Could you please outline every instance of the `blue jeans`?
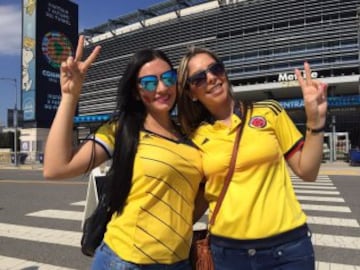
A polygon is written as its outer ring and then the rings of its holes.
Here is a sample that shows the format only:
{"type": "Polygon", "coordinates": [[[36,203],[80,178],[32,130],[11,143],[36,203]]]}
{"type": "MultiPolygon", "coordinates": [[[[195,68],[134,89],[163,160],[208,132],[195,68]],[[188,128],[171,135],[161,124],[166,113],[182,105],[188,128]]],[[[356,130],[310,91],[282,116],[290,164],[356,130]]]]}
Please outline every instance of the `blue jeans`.
{"type": "Polygon", "coordinates": [[[136,264],[129,262],[123,260],[118,256],[103,242],[97,249],[95,253],[94,259],[92,263],[91,269],[94,270],[191,270],[190,263],[188,260],[183,261],[172,264],[136,264]]]}
{"type": "Polygon", "coordinates": [[[310,232],[298,239],[285,243],[262,249],[257,249],[253,248],[251,249],[231,248],[219,246],[220,245],[211,244],[211,249],[215,266],[215,270],[239,270],[237,269],[246,270],[315,270],[315,262],[314,251],[311,239],[311,233],[310,232]]]}

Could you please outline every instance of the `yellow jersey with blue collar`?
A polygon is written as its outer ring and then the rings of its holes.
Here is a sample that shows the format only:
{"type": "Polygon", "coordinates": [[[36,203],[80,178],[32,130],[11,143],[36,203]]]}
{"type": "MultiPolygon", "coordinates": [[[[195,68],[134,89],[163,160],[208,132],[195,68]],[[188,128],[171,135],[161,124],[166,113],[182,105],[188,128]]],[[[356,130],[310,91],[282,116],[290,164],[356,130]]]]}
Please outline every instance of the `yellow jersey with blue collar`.
{"type": "MultiPolygon", "coordinates": [[[[139,264],[147,264],[158,263],[169,264],[184,260],[188,258],[192,235],[194,202],[199,185],[203,177],[202,165],[200,152],[191,141],[176,141],[168,139],[147,131],[141,131],[138,148],[135,158],[133,171],[132,186],[121,216],[114,214],[107,227],[104,239],[105,243],[120,257],[124,260],[139,264]]],[[[115,124],[105,124],[95,133],[95,141],[101,145],[107,150],[111,157],[113,153],[115,139],[115,124]]]]}
{"type": "Polygon", "coordinates": [[[230,127],[217,120],[212,123],[204,122],[193,135],[192,139],[202,152],[203,168],[206,179],[205,193],[210,205],[210,219],[228,171],[237,127],[241,124],[243,125],[243,132],[239,147],[234,173],[227,191],[215,221],[210,229],[212,234],[223,237],[245,240],[264,238],[288,231],[302,225],[306,222],[306,217],[295,195],[286,163],[286,158],[303,146],[303,137],[279,103],[273,100],[268,100],[254,103],[243,123],[240,117],[233,113],[230,127]]]}

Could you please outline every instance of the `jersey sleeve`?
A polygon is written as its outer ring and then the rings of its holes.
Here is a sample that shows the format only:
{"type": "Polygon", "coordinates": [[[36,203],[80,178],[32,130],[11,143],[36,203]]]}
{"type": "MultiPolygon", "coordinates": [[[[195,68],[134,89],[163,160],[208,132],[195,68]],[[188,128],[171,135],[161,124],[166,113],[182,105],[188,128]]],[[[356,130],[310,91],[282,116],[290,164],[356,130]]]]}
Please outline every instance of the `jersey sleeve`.
{"type": "Polygon", "coordinates": [[[284,108],[279,104],[281,111],[277,114],[275,124],[275,132],[278,139],[279,144],[284,155],[287,160],[293,153],[299,150],[303,146],[304,140],[303,136],[297,128],[294,123],[289,116],[284,108]]]}
{"type": "Polygon", "coordinates": [[[98,144],[102,146],[109,156],[110,157],[112,157],[115,145],[115,133],[116,127],[115,123],[108,122],[110,123],[106,123],[99,128],[95,133],[93,138],[98,144]]]}

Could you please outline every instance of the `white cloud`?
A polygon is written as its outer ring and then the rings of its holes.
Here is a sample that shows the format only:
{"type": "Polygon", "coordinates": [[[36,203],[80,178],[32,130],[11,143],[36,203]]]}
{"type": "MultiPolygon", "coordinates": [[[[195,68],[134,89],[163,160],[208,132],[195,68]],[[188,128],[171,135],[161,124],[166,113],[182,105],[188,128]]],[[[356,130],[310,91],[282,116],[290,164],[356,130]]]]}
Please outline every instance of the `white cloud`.
{"type": "Polygon", "coordinates": [[[1,24],[0,31],[0,55],[20,55],[21,39],[21,10],[19,6],[11,5],[0,5],[0,26],[1,24]]]}

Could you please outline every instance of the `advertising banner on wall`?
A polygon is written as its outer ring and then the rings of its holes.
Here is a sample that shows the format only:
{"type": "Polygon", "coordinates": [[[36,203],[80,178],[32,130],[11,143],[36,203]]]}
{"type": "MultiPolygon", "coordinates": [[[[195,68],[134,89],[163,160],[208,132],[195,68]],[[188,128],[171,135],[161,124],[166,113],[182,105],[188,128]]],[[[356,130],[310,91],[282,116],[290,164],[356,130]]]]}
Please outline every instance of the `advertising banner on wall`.
{"type": "Polygon", "coordinates": [[[21,85],[22,107],[24,110],[24,120],[27,121],[31,120],[35,120],[35,87],[36,83],[35,78],[35,69],[36,63],[35,55],[36,31],[36,6],[35,1],[27,0],[23,0],[23,15],[22,38],[22,72],[21,85]]]}
{"type": "Polygon", "coordinates": [[[69,56],[74,55],[78,37],[78,7],[75,3],[65,0],[23,0],[23,37],[22,60],[22,107],[24,111],[24,122],[33,121],[36,127],[43,128],[49,128],[54,117],[60,100],[60,69],[61,62],[69,56]]]}

